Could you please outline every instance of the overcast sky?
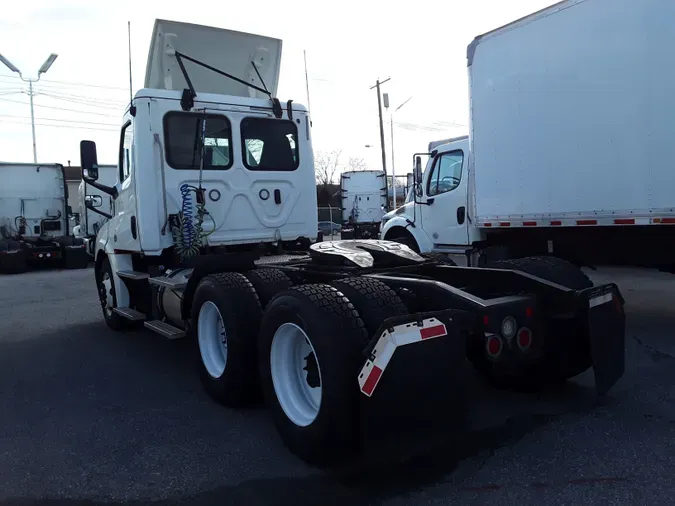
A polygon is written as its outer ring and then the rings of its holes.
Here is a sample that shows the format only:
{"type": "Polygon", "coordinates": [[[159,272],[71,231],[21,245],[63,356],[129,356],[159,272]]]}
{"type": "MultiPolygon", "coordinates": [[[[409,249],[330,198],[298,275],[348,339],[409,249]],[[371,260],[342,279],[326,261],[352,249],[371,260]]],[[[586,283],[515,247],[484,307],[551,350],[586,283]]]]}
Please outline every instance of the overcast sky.
{"type": "MultiPolygon", "coordinates": [[[[127,21],[131,21],[133,82],[135,91],[142,85],[154,18],[160,18],[209,25],[281,38],[284,45],[278,98],[307,104],[302,50],[307,50],[314,151],[342,149],[344,162],[350,156],[363,157],[371,168],[381,168],[376,93],[368,89],[379,79],[392,78],[382,89],[389,93],[393,108],[412,96],[394,119],[395,161],[398,175],[409,171],[413,152],[425,150],[428,141],[468,133],[468,92],[466,68],[466,47],[475,36],[550,5],[554,0],[420,0],[413,2],[358,1],[346,0],[338,2],[251,0],[244,2],[169,1],[35,0],[15,3],[0,14],[0,51],[30,78],[52,51],[60,57],[34,88],[38,161],[79,164],[79,140],[86,139],[97,141],[100,163],[116,163],[120,118],[129,96],[127,41],[127,21]]],[[[27,86],[0,63],[0,162],[33,162],[27,86]]],[[[390,156],[388,116],[386,130],[388,161],[390,156]]]]}

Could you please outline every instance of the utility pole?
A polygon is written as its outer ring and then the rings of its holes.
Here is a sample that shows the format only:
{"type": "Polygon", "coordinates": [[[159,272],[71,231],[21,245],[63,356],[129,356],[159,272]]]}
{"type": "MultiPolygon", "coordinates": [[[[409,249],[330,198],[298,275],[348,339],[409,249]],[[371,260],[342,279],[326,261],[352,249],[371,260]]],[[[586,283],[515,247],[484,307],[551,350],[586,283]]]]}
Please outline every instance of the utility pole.
{"type": "Polygon", "coordinates": [[[29,83],[30,106],[32,134],[33,154],[34,163],[37,163],[36,143],[35,126],[33,99],[33,83],[39,81],[42,74],[47,72],[58,56],[57,54],[52,53],[45,61],[38,71],[37,79],[26,79],[18,68],[3,56],[0,53],[0,62],[2,63],[11,71],[19,74],[20,78],[25,82],[29,83]]]}
{"type": "Polygon", "coordinates": [[[386,167],[386,157],[385,146],[384,127],[382,109],[382,102],[380,90],[380,86],[388,81],[392,78],[388,78],[382,81],[377,80],[375,85],[370,88],[371,90],[375,88],[377,89],[378,108],[381,145],[382,167],[385,174],[385,181],[387,172],[386,167]]]}

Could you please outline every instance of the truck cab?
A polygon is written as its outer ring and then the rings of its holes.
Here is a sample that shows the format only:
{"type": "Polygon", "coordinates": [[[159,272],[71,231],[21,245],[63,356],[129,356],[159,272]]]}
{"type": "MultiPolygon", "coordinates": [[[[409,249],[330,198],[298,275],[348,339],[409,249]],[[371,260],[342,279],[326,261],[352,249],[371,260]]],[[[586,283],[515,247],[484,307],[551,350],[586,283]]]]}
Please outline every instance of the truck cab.
{"type": "Polygon", "coordinates": [[[428,162],[422,174],[421,166],[416,168],[416,182],[409,198],[404,205],[384,216],[381,231],[381,238],[401,242],[422,253],[437,252],[452,254],[466,254],[474,241],[480,240],[480,231],[471,225],[469,191],[471,178],[470,171],[471,164],[468,135],[431,144],[428,162]]]}

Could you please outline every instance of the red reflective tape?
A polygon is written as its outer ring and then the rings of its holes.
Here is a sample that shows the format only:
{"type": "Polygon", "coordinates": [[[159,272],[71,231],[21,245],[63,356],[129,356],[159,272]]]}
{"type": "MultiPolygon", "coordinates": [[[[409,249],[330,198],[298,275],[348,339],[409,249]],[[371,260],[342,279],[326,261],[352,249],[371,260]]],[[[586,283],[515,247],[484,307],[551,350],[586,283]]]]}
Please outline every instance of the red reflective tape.
{"type": "Polygon", "coordinates": [[[492,223],[484,223],[483,226],[486,227],[492,227],[492,223]]]}
{"type": "Polygon", "coordinates": [[[614,222],[614,224],[619,225],[630,225],[635,224],[635,219],[615,219],[614,222]]]}
{"type": "Polygon", "coordinates": [[[597,225],[597,220],[577,220],[576,223],[578,225],[584,226],[585,225],[597,225]]]}
{"type": "Polygon", "coordinates": [[[362,388],[362,392],[367,395],[371,395],[375,388],[383,372],[383,370],[378,367],[374,365],[367,379],[362,388]]]}
{"type": "Polygon", "coordinates": [[[437,337],[445,336],[447,333],[445,325],[437,325],[432,327],[420,329],[420,336],[422,340],[437,337]]]}
{"type": "Polygon", "coordinates": [[[675,218],[661,218],[661,220],[660,220],[662,224],[675,224],[675,218]]]}
{"type": "Polygon", "coordinates": [[[550,222],[551,226],[560,226],[562,225],[562,221],[558,220],[555,220],[550,222]]]}
{"type": "Polygon", "coordinates": [[[499,225],[501,227],[510,227],[510,222],[500,222],[499,225]]]}
{"type": "Polygon", "coordinates": [[[522,224],[525,226],[536,226],[536,221],[527,221],[522,224]]]}

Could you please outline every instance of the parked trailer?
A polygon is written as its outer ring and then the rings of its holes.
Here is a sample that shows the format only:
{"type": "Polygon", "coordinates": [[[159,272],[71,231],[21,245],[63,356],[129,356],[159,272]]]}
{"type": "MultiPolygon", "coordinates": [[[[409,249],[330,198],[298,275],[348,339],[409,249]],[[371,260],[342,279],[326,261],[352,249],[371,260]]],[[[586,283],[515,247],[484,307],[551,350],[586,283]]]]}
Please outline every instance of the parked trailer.
{"type": "Polygon", "coordinates": [[[383,225],[382,238],[402,240],[419,251],[466,255],[471,265],[518,266],[517,258],[540,255],[555,256],[580,265],[620,264],[667,268],[674,264],[675,193],[671,192],[675,148],[670,139],[670,123],[675,111],[675,102],[669,97],[675,81],[675,69],[662,63],[670,60],[675,32],[664,28],[664,20],[675,20],[675,3],[665,0],[622,2],[607,0],[570,0],[559,3],[475,39],[468,48],[468,69],[471,100],[471,136],[434,142],[429,147],[430,158],[423,178],[418,170],[419,197],[383,225]]]}
{"type": "MultiPolygon", "coordinates": [[[[78,200],[80,221],[73,231],[74,236],[83,240],[88,254],[93,258],[94,252],[95,238],[103,223],[112,217],[114,211],[112,197],[104,192],[86,183],[83,179],[78,187],[78,200]]],[[[119,179],[117,166],[111,165],[100,165],[98,168],[99,177],[98,182],[105,185],[114,186],[119,179]]]]}
{"type": "Polygon", "coordinates": [[[349,171],[341,173],[340,186],[343,227],[341,231],[341,239],[378,238],[380,222],[388,207],[387,188],[384,171],[372,170],[363,171],[349,171]]]}
{"type": "MultiPolygon", "coordinates": [[[[157,20],[153,37],[145,89],[138,91],[123,118],[121,152],[123,184],[112,187],[98,183],[96,147],[90,140],[80,143],[83,179],[115,198],[115,214],[97,233],[95,275],[105,323],[120,332],[141,324],[166,338],[191,338],[199,352],[198,372],[207,393],[230,408],[253,403],[261,391],[283,442],[298,456],[315,465],[331,464],[353,455],[360,448],[364,414],[391,413],[375,427],[389,426],[394,418],[419,415],[416,428],[441,417],[448,404],[428,403],[436,392],[453,396],[463,390],[459,372],[468,359],[480,373],[501,385],[542,383],[567,379],[593,366],[598,393],[605,393],[624,372],[624,319],[622,295],[614,284],[571,289],[541,278],[515,271],[457,267],[419,254],[396,242],[369,240],[310,242],[317,237],[316,200],[310,121],[305,107],[275,99],[281,52],[280,40],[205,27],[157,20]],[[205,64],[242,80],[212,80],[213,72],[195,72],[205,64]],[[284,255],[261,255],[260,244],[287,251],[284,255]],[[406,409],[405,400],[426,404],[421,409],[406,409]],[[257,72],[250,74],[250,54],[256,55],[257,72]],[[251,87],[252,75],[266,83],[266,87],[251,87]],[[229,95],[210,93],[217,88],[229,95]]],[[[553,271],[568,275],[567,266],[547,266],[553,271]]]]}
{"type": "Polygon", "coordinates": [[[63,166],[59,164],[38,164],[0,163],[0,268],[0,272],[9,273],[17,273],[25,271],[29,266],[49,265],[70,268],[81,268],[86,266],[86,255],[82,241],[69,235],[68,224],[67,189],[65,181],[63,166]]]}

